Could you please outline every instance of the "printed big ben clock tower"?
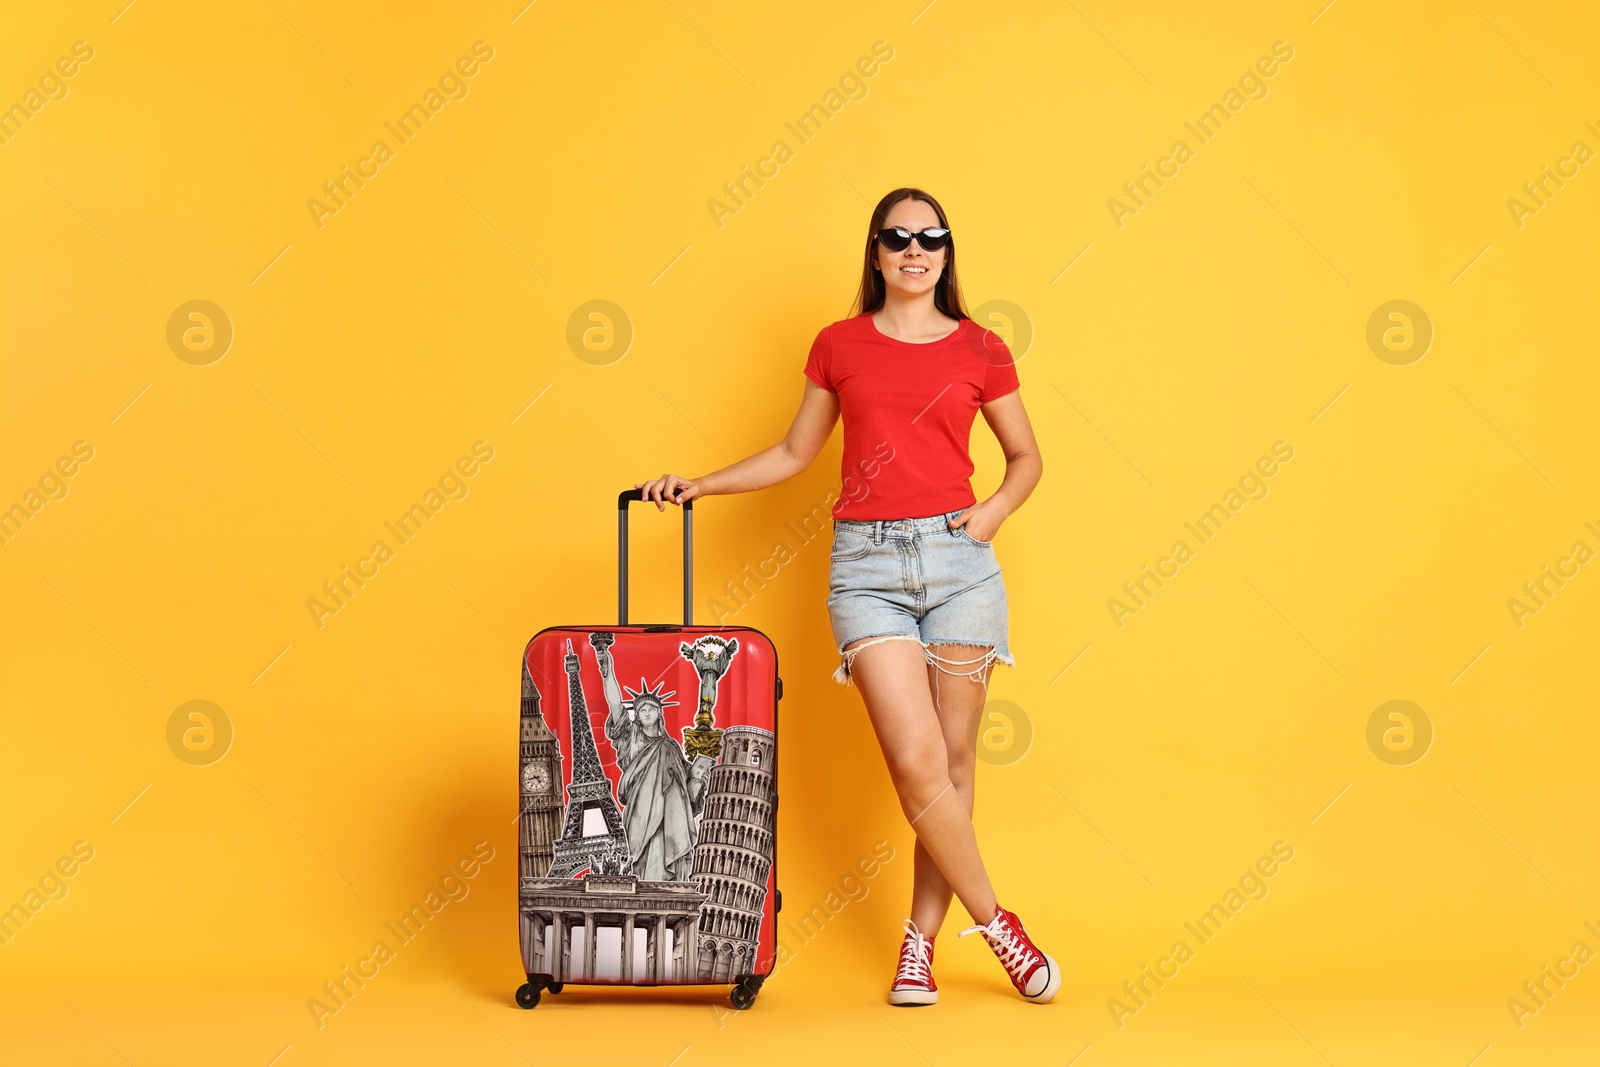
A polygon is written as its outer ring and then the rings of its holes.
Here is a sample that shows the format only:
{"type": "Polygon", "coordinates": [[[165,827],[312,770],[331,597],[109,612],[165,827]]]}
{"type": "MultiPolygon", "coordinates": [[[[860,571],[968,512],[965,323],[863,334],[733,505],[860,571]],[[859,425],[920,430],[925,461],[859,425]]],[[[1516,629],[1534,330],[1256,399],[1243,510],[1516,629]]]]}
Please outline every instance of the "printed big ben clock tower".
{"type": "Polygon", "coordinates": [[[559,784],[562,779],[559,766],[560,754],[557,739],[543,718],[540,709],[540,695],[525,661],[522,683],[520,765],[521,787],[520,851],[520,874],[523,879],[545,877],[554,858],[553,844],[559,829],[562,807],[559,784]]]}

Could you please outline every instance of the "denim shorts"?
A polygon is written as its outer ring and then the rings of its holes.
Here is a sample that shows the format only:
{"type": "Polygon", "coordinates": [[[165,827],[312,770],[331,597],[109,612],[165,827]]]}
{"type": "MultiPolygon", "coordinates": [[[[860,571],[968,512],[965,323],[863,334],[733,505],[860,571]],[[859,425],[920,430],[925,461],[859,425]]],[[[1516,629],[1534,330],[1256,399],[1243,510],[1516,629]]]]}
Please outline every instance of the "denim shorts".
{"type": "Polygon", "coordinates": [[[1003,578],[992,544],[974,539],[961,527],[953,529],[947,523],[966,508],[939,515],[896,520],[835,520],[827,607],[841,662],[833,678],[848,685],[855,650],[844,652],[845,645],[864,638],[916,640],[922,645],[926,660],[947,672],[985,680],[992,660],[1015,666],[1008,644],[1008,604],[1003,578]],[[988,649],[969,659],[942,657],[927,647],[933,644],[966,645],[988,649]]]}

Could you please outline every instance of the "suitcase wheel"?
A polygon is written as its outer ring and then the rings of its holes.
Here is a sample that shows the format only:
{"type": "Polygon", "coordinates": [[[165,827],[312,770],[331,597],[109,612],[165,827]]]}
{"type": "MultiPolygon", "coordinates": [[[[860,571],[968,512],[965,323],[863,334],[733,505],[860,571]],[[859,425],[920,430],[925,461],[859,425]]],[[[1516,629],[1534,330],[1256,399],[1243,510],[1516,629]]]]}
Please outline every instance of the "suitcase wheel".
{"type": "Polygon", "coordinates": [[[753,1005],[757,994],[763,982],[763,978],[756,976],[744,976],[734,987],[730,994],[730,1001],[734,1008],[741,1010],[747,1010],[753,1005]]]}
{"type": "Polygon", "coordinates": [[[531,984],[524,984],[517,989],[515,996],[517,1004],[524,1009],[533,1009],[540,1001],[541,993],[539,988],[531,984]]]}
{"type": "Polygon", "coordinates": [[[560,994],[564,988],[564,983],[558,981],[556,982],[551,982],[546,988],[553,994],[560,994]]]}

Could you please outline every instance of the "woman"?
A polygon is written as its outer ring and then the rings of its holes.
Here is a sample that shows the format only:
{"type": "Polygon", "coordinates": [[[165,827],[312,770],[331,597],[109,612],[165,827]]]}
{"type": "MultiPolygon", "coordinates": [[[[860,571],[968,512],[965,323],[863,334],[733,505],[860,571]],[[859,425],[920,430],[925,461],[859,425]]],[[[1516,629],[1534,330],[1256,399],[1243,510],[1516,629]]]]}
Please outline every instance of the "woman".
{"type": "Polygon", "coordinates": [[[998,336],[972,322],[961,302],[950,230],[940,204],[922,190],[902,187],[882,198],[871,218],[855,315],[822,329],[811,348],[800,409],[783,441],[729,466],[692,480],[669,474],[635,486],[658,505],[769,487],[807,470],[843,415],[845,496],[836,504],[828,608],[841,663],[834,678],[859,687],[903,809],[916,834],[912,906],[889,999],[895,1005],[932,1004],[939,994],[931,972],[933,945],[954,893],[977,923],[960,934],[982,934],[1022,995],[1035,1002],[1049,1002],[1061,984],[1058,966],[1034,946],[1015,915],[999,906],[985,871],[971,822],[977,733],[992,662],[1008,663],[1006,591],[991,542],[1000,525],[1032,493],[1043,465],[1020,395],[1012,357],[998,336]],[[969,434],[979,409],[1007,455],[1004,481],[991,497],[978,503],[970,487],[969,434]]]}

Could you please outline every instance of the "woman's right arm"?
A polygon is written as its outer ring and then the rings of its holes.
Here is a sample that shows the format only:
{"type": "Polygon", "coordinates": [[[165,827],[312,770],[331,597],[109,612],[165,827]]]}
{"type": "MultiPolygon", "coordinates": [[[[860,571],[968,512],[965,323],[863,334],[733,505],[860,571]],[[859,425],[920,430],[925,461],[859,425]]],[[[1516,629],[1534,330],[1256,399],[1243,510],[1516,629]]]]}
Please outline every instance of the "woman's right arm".
{"type": "Polygon", "coordinates": [[[807,378],[800,406],[786,435],[781,441],[746,458],[698,478],[686,479],[669,473],[647,483],[636,483],[635,488],[642,489],[644,499],[657,502],[658,510],[664,510],[664,502],[679,503],[702,496],[732,494],[762,489],[791,478],[807,469],[820,452],[840,415],[837,395],[807,378]]]}

